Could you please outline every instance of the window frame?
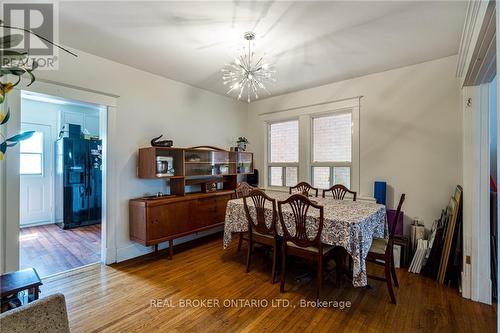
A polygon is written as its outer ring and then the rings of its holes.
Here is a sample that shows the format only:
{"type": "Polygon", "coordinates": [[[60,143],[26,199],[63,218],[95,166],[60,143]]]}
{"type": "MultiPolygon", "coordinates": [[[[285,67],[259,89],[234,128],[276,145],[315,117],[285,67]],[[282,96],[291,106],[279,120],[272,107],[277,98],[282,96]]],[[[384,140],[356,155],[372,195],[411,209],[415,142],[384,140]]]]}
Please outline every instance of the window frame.
{"type": "Polygon", "coordinates": [[[348,187],[350,190],[353,186],[353,179],[352,175],[353,171],[354,149],[354,113],[352,109],[339,110],[315,114],[310,115],[310,161],[309,165],[311,185],[314,186],[314,167],[329,167],[329,188],[335,185],[334,178],[334,167],[350,167],[350,178],[349,176],[350,183],[348,187]],[[314,120],[318,118],[328,117],[335,115],[341,115],[344,114],[351,114],[351,161],[340,161],[336,162],[332,161],[322,162],[314,162],[314,120]]]}
{"type": "MultiPolygon", "coordinates": [[[[35,131],[35,133],[37,132],[41,134],[41,152],[22,152],[20,148],[19,153],[20,159],[19,170],[19,174],[22,176],[44,176],[44,172],[45,162],[44,160],[45,156],[44,150],[45,152],[45,133],[42,131],[35,131]],[[39,155],[40,157],[40,173],[25,173],[21,172],[21,156],[23,156],[24,155],[39,155]]],[[[21,146],[22,142],[20,145],[21,146]]]]}
{"type": "Polygon", "coordinates": [[[258,115],[261,126],[260,130],[262,141],[263,152],[262,157],[262,162],[258,162],[262,169],[262,187],[271,190],[282,191],[289,190],[285,187],[271,186],[269,180],[269,164],[270,158],[268,134],[269,132],[268,124],[283,122],[291,120],[299,120],[299,145],[298,182],[305,181],[312,183],[312,169],[311,164],[312,154],[311,150],[312,130],[312,122],[310,118],[340,112],[351,112],[352,118],[351,175],[350,173],[351,190],[359,193],[360,182],[360,103],[362,96],[353,97],[326,102],[318,103],[286,108],[279,110],[271,110],[258,115]]]}
{"type": "Polygon", "coordinates": [[[286,119],[268,122],[266,124],[266,135],[267,157],[267,165],[266,163],[267,176],[266,183],[268,187],[273,188],[280,189],[289,188],[286,184],[286,167],[297,167],[297,182],[299,178],[300,149],[300,122],[299,118],[290,118],[286,119]],[[299,142],[298,143],[298,162],[271,162],[271,146],[270,133],[271,125],[281,123],[291,122],[293,121],[297,121],[299,142]],[[282,182],[281,186],[275,185],[271,185],[271,167],[282,167],[282,182]]]}

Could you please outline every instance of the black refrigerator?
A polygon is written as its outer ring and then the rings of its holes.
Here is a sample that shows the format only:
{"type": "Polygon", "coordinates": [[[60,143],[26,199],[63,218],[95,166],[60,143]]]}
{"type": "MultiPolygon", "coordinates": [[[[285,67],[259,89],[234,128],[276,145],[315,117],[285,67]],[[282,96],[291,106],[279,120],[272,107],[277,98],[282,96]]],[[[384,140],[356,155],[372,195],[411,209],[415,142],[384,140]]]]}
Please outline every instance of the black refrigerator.
{"type": "Polygon", "coordinates": [[[84,139],[77,137],[64,137],[57,140],[55,147],[56,156],[55,167],[55,196],[56,194],[55,206],[56,224],[65,229],[101,223],[102,201],[102,140],[84,139]]]}

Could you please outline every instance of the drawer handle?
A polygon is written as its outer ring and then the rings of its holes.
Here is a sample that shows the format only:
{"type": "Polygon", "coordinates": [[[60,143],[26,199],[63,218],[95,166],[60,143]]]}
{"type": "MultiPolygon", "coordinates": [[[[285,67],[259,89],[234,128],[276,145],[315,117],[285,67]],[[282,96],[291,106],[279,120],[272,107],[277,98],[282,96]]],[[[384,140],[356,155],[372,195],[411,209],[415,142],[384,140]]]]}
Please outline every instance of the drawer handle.
{"type": "Polygon", "coordinates": [[[157,224],[160,222],[156,219],[153,219],[152,222],[153,224],[157,224]]]}

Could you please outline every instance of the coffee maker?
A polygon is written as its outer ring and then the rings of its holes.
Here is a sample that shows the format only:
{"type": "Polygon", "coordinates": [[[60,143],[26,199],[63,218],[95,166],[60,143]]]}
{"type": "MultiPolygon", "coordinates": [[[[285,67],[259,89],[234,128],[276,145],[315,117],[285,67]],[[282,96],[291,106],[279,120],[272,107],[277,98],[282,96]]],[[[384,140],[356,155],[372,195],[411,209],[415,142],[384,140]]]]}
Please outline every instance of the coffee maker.
{"type": "Polygon", "coordinates": [[[174,176],[175,171],[173,167],[173,157],[169,156],[157,156],[156,159],[156,176],[159,177],[174,176]]]}

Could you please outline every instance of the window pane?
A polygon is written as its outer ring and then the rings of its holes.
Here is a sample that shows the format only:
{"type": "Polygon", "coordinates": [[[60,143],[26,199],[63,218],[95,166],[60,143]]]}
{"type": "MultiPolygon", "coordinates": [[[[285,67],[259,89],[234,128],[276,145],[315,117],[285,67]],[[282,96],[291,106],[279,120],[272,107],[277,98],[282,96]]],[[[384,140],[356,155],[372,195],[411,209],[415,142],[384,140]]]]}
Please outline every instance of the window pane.
{"type": "Polygon", "coordinates": [[[333,175],[334,180],[334,184],[341,184],[347,187],[348,188],[350,188],[350,167],[334,167],[333,175]]]}
{"type": "Polygon", "coordinates": [[[290,121],[271,124],[269,127],[270,162],[279,163],[291,163],[298,162],[299,156],[299,142],[298,144],[299,137],[298,120],[290,121]]]}
{"type": "Polygon", "coordinates": [[[284,184],[288,187],[294,186],[298,183],[297,178],[298,180],[298,168],[296,167],[287,167],[285,168],[286,178],[286,184],[284,184]]]}
{"type": "Polygon", "coordinates": [[[269,176],[270,174],[270,185],[273,186],[283,186],[282,171],[282,167],[270,167],[269,176]]]}
{"type": "Polygon", "coordinates": [[[313,167],[313,187],[324,189],[326,189],[330,188],[330,167],[313,167]]]}
{"type": "Polygon", "coordinates": [[[43,133],[41,132],[35,132],[31,138],[21,141],[20,146],[20,152],[23,153],[39,153],[39,154],[43,153],[43,133]]]}
{"type": "Polygon", "coordinates": [[[23,174],[42,174],[42,155],[40,154],[20,154],[20,173],[23,174]]]}
{"type": "Polygon", "coordinates": [[[352,120],[351,113],[343,113],[313,119],[313,162],[351,162],[351,155],[352,133],[351,135],[352,120]]]}

